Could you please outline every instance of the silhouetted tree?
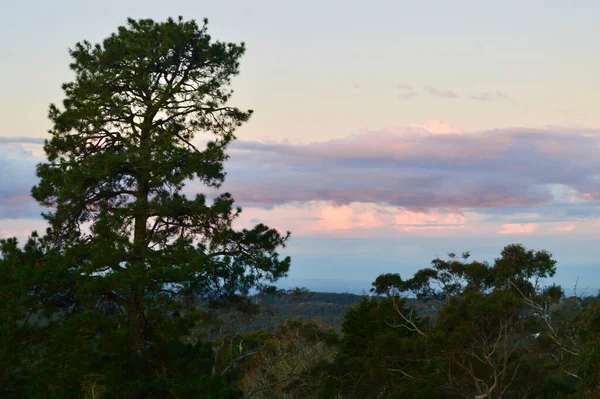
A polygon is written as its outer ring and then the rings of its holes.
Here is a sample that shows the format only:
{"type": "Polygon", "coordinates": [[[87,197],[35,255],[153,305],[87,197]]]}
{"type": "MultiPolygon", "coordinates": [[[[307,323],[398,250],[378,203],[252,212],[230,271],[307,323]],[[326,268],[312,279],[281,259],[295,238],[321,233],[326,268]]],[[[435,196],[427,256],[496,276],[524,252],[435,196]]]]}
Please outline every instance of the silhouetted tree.
{"type": "Polygon", "coordinates": [[[44,251],[31,249],[41,243],[35,240],[21,253],[12,241],[4,241],[5,264],[27,257],[27,270],[39,277],[15,288],[15,296],[35,300],[32,308],[42,317],[41,307],[61,307],[61,312],[45,317],[47,337],[28,366],[41,364],[49,379],[49,395],[70,396],[84,374],[94,371],[106,376],[111,395],[125,397],[186,397],[208,393],[203,375],[210,374],[212,351],[203,344],[193,345],[182,340],[198,320],[198,308],[224,301],[240,305],[250,289],[262,289],[287,273],[290,259],[280,259],[277,252],[289,237],[260,224],[250,229],[236,230],[231,226],[241,212],[228,192],[219,195],[189,194],[204,188],[213,194],[226,177],[223,168],[227,145],[235,139],[234,130],[249,118],[252,113],[227,105],[231,95],[230,81],[237,73],[245,45],[212,41],[204,25],[181,19],[159,22],[131,19],[101,43],[78,42],[71,51],[74,80],[63,85],[65,96],[62,108],[51,104],[52,137],[44,146],[48,161],[37,166],[39,184],[32,189],[33,197],[50,209],[44,215],[50,226],[43,240],[44,251]],[[120,392],[110,384],[113,377],[120,380],[120,392]],[[51,275],[40,276],[36,270],[52,271],[51,275]]]}

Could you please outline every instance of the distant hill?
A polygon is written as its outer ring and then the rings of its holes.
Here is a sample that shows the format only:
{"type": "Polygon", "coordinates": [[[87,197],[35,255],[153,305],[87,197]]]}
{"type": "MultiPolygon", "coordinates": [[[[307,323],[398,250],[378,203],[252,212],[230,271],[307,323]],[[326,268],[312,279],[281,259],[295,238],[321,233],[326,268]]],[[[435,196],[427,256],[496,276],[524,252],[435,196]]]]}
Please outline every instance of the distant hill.
{"type": "MultiPolygon", "coordinates": [[[[260,314],[249,319],[239,320],[236,330],[240,332],[247,332],[263,328],[272,331],[281,323],[287,319],[292,318],[304,321],[317,320],[326,326],[336,329],[340,328],[344,314],[350,306],[357,304],[366,295],[360,295],[345,293],[306,292],[294,294],[253,296],[253,302],[259,305],[261,310],[260,314]]],[[[594,297],[590,296],[582,299],[571,297],[563,299],[558,311],[568,318],[575,314],[580,306],[585,307],[594,297]]],[[[422,315],[434,316],[439,308],[439,302],[431,301],[424,304],[416,302],[417,312],[422,315]]],[[[415,299],[409,299],[409,303],[415,303],[415,299]]]]}
{"type": "MultiPolygon", "coordinates": [[[[340,329],[344,314],[350,306],[351,307],[367,296],[347,293],[306,292],[298,294],[270,295],[254,296],[252,301],[260,306],[261,312],[252,318],[238,321],[237,331],[244,332],[252,331],[263,328],[272,331],[285,320],[292,318],[304,321],[318,321],[324,325],[336,329],[340,329]]],[[[433,301],[426,304],[417,304],[417,311],[423,315],[431,315],[437,313],[438,305],[433,301]]],[[[409,302],[415,301],[409,298],[409,302]]]]}

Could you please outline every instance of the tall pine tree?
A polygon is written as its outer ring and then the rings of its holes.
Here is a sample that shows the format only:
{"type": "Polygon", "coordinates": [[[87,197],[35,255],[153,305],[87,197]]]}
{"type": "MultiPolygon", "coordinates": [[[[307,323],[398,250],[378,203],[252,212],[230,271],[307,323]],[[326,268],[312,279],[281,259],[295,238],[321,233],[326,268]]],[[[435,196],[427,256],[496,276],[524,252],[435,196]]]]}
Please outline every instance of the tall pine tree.
{"type": "Polygon", "coordinates": [[[65,97],[62,109],[52,104],[48,115],[53,123],[52,138],[44,144],[48,161],[37,166],[40,183],[32,189],[33,197],[50,210],[44,214],[50,225],[46,238],[65,256],[64,267],[76,281],[72,293],[72,309],[118,319],[110,328],[124,332],[127,351],[132,358],[139,357],[165,334],[185,335],[192,324],[182,322],[175,327],[173,315],[192,314],[193,307],[218,300],[239,298],[253,289],[261,289],[285,275],[289,268],[290,258],[280,259],[277,252],[289,238],[262,224],[250,229],[235,230],[231,225],[241,212],[228,192],[208,199],[204,194],[187,195],[183,192],[197,191],[200,185],[213,192],[223,184],[227,145],[235,138],[234,131],[253,113],[226,105],[231,96],[230,81],[237,74],[244,45],[212,41],[205,26],[180,18],[160,23],[147,19],[133,20],[99,44],[79,43],[70,51],[75,79],[63,85],[65,97]]]}

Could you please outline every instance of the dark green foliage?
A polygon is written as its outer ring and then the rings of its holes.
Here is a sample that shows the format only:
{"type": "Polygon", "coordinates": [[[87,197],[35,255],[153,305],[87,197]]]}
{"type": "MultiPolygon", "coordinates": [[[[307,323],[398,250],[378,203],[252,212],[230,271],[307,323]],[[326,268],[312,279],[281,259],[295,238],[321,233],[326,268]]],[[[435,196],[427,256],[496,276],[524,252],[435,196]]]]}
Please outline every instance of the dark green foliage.
{"type": "Polygon", "coordinates": [[[400,398],[409,397],[440,397],[440,387],[432,378],[426,386],[418,378],[430,366],[422,360],[425,348],[421,344],[419,331],[426,328],[428,321],[413,314],[414,308],[407,306],[407,299],[389,297],[382,300],[371,298],[365,298],[346,313],[342,327],[343,336],[339,351],[333,363],[327,366],[328,376],[325,387],[326,397],[334,397],[338,395],[347,398],[395,397],[400,398]],[[404,318],[399,317],[398,310],[413,321],[414,325],[403,325],[404,318]]]}
{"type": "Polygon", "coordinates": [[[600,296],[591,305],[584,308],[577,314],[572,324],[573,331],[576,335],[575,341],[578,345],[576,347],[578,356],[577,367],[577,374],[581,379],[581,384],[580,397],[585,398],[595,398],[600,396],[600,296]]]}
{"type": "Polygon", "coordinates": [[[234,130],[249,118],[252,113],[227,105],[232,93],[228,84],[237,73],[245,45],[212,41],[205,26],[181,18],[158,23],[148,19],[131,20],[100,44],[78,43],[70,50],[74,80],[63,85],[65,97],[61,108],[51,104],[49,114],[52,123],[51,138],[44,146],[48,161],[37,166],[40,183],[31,190],[34,198],[50,209],[44,215],[50,226],[42,240],[35,237],[21,251],[14,240],[2,241],[2,292],[8,300],[2,302],[2,383],[8,395],[23,397],[24,392],[47,392],[47,397],[78,397],[84,384],[89,389],[100,383],[112,397],[231,397],[212,370],[213,354],[202,341],[188,345],[190,331],[201,321],[197,308],[223,304],[249,309],[245,297],[251,289],[264,289],[289,271],[290,258],[280,259],[277,250],[285,245],[288,236],[260,224],[251,229],[235,230],[231,226],[241,212],[229,193],[215,194],[226,176],[223,169],[228,144],[235,139],[234,130]],[[205,189],[213,198],[198,193],[190,197],[182,190],[193,181],[192,193],[205,189]]]}
{"type": "Polygon", "coordinates": [[[64,111],[51,105],[50,117],[54,123],[52,139],[44,145],[49,161],[37,167],[41,183],[33,189],[33,196],[43,204],[54,208],[46,217],[51,224],[49,235],[62,245],[70,260],[87,278],[80,288],[81,295],[102,294],[107,301],[124,308],[140,307],[151,295],[156,306],[173,297],[211,299],[244,293],[265,281],[273,281],[285,274],[289,265],[288,258],[280,261],[275,251],[287,238],[261,224],[250,230],[234,231],[230,226],[241,210],[233,208],[233,200],[227,192],[209,201],[201,193],[190,199],[182,191],[185,181],[197,180],[210,187],[219,187],[224,178],[223,167],[226,146],[235,138],[233,132],[251,114],[225,105],[231,94],[227,87],[236,72],[245,46],[211,41],[204,27],[178,19],[159,24],[149,20],[131,21],[101,44],[79,43],[71,52],[76,80],[65,85],[64,111]],[[198,134],[209,134],[204,150],[193,140],[198,134]]]}
{"type": "MultiPolygon", "coordinates": [[[[590,381],[586,392],[594,388],[597,366],[595,346],[577,356],[565,352],[560,345],[567,336],[566,327],[588,333],[593,330],[589,325],[577,328],[569,318],[561,317],[553,310],[562,309],[563,290],[556,286],[541,287],[542,280],[554,275],[556,263],[548,252],[528,250],[518,244],[506,247],[493,265],[469,260],[468,252],[459,257],[451,253],[447,260],[434,259],[431,268],[420,270],[407,280],[397,274],[380,275],[373,284],[373,292],[387,295],[384,300],[364,299],[346,313],[342,327],[343,338],[334,362],[328,368],[326,397],[365,398],[550,398],[568,397],[584,387],[580,381],[590,381]],[[423,310],[429,302],[440,309],[431,319],[419,317],[416,304],[423,310]],[[583,366],[578,378],[568,372],[572,361],[583,366]]],[[[590,317],[586,323],[594,318],[591,307],[586,314],[590,317]]]]}
{"type": "Polygon", "coordinates": [[[288,397],[309,399],[314,398],[328,397],[324,391],[325,377],[327,370],[327,365],[331,362],[338,343],[338,337],[335,332],[313,323],[303,323],[296,320],[288,320],[277,328],[275,332],[266,340],[249,363],[245,375],[240,384],[244,391],[245,397],[260,399],[288,397]]]}

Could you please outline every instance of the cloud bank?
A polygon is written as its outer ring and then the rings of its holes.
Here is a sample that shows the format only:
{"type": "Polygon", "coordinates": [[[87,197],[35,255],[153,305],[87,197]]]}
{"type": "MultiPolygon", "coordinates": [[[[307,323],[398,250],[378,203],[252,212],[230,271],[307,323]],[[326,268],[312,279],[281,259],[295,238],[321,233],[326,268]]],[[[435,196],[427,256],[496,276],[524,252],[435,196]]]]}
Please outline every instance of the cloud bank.
{"type": "Polygon", "coordinates": [[[0,137],[0,220],[3,219],[27,217],[35,217],[39,216],[41,209],[30,196],[31,187],[38,181],[35,175],[35,166],[43,159],[33,156],[31,152],[22,148],[18,143],[35,144],[39,143],[38,139],[24,139],[20,138],[0,137]]]}
{"type": "MultiPolygon", "coordinates": [[[[389,128],[357,134],[343,138],[307,143],[271,140],[259,141],[240,140],[230,146],[230,158],[226,164],[227,178],[221,190],[230,191],[238,203],[245,208],[242,224],[264,221],[282,230],[290,229],[301,234],[385,231],[415,232],[433,234],[445,231],[513,235],[547,233],[562,234],[592,230],[600,215],[600,131],[592,129],[552,128],[515,128],[476,132],[463,132],[445,121],[432,120],[402,128],[389,128]]],[[[5,138],[0,148],[0,220],[39,217],[41,209],[29,196],[30,188],[36,183],[35,165],[43,160],[18,145],[18,139],[5,138]]],[[[185,190],[190,193],[202,192],[210,194],[205,187],[192,184],[185,190]]]]}
{"type": "Polygon", "coordinates": [[[424,211],[437,208],[460,209],[483,209],[529,207],[553,203],[555,199],[554,187],[564,187],[574,199],[600,200],[600,134],[595,130],[558,128],[548,129],[518,128],[459,134],[459,130],[439,121],[435,121],[402,129],[389,129],[358,134],[341,139],[292,145],[286,143],[241,141],[231,147],[231,158],[227,166],[228,176],[225,186],[242,205],[268,206],[315,201],[329,201],[341,206],[353,202],[373,203],[401,207],[414,211],[424,211]]]}

